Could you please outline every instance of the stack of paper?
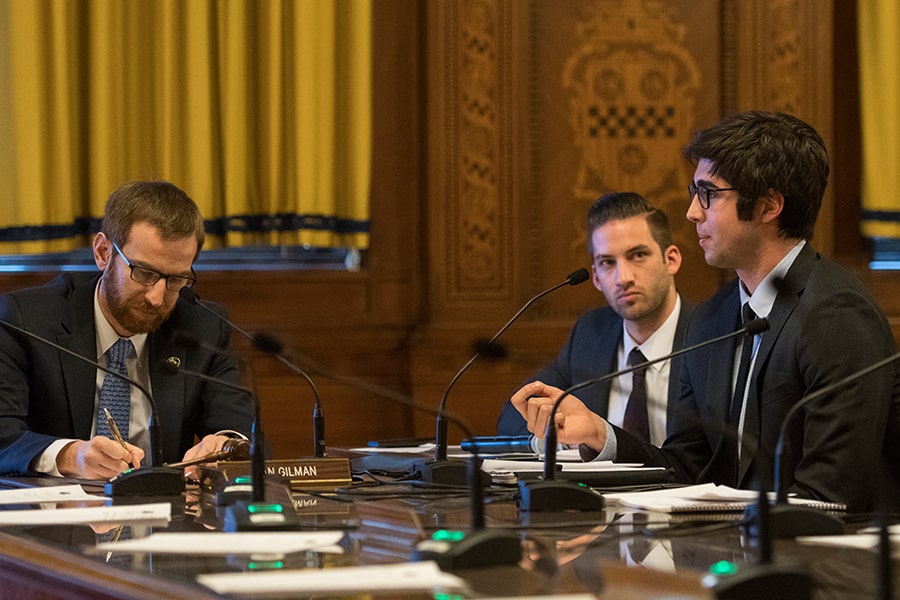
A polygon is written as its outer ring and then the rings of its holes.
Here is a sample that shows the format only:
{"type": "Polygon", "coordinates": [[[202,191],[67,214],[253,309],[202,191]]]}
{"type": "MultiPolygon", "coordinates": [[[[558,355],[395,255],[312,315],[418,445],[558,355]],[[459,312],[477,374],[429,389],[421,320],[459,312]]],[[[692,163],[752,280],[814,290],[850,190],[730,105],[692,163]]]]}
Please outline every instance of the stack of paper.
{"type": "MultiPolygon", "coordinates": [[[[697,485],[640,492],[604,494],[608,503],[616,502],[622,506],[667,513],[742,511],[758,501],[758,492],[753,490],[742,490],[710,483],[697,485]]],[[[845,505],[791,497],[789,503],[825,510],[838,511],[847,510],[845,505]]]]}

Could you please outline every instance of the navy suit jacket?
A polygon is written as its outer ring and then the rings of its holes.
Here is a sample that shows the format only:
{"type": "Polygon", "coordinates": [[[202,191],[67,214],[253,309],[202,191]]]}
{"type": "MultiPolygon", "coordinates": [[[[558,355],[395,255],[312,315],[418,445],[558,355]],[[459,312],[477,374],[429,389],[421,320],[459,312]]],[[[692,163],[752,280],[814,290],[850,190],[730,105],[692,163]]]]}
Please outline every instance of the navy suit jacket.
{"type": "MultiPolygon", "coordinates": [[[[251,399],[245,394],[186,376],[164,374],[157,366],[168,357],[178,357],[184,370],[199,372],[240,385],[240,373],[235,357],[229,350],[230,328],[201,307],[179,301],[171,316],[159,329],[148,336],[148,353],[152,394],[158,409],[163,461],[176,462],[195,443],[193,439],[228,428],[249,434],[253,419],[251,399]],[[207,348],[184,348],[172,342],[177,331],[207,342],[207,348]]],[[[0,327],[0,473],[30,474],[31,462],[58,438],[88,439],[95,418],[96,368],[47,345],[0,327]]],[[[86,277],[61,274],[45,285],[0,296],[0,318],[71,350],[96,362],[96,340],[93,301],[99,274],[86,277]]],[[[223,315],[221,307],[210,305],[223,315]]]]}
{"type": "MultiPolygon", "coordinates": [[[[623,319],[608,306],[586,312],[578,318],[565,345],[554,361],[548,364],[529,381],[539,380],[547,384],[564,389],[587,380],[604,376],[617,370],[617,353],[623,337],[623,319]]],[[[593,411],[606,419],[608,411],[611,380],[586,387],[575,394],[593,411]]],[[[524,419],[507,400],[498,419],[497,430],[499,435],[529,435],[524,419]]],[[[693,306],[682,297],[673,348],[677,350],[682,347],[693,306]]],[[[677,398],[680,388],[678,379],[681,357],[671,358],[667,412],[667,428],[672,415],[670,405],[672,399],[677,398]]]]}
{"type": "MultiPolygon", "coordinates": [[[[774,448],[787,411],[804,396],[895,353],[896,346],[888,321],[859,280],[806,245],[782,281],[769,317],[769,330],[762,333],[748,395],[738,486],[756,489],[761,481],[772,490],[774,448]]],[[[846,503],[852,511],[898,506],[896,453],[895,386],[898,374],[894,363],[805,406],[790,424],[785,445],[783,474],[789,489],[805,497],[846,503]]],[[[734,338],[685,354],[680,375],[682,392],[670,417],[669,436],[661,449],[645,444],[617,428],[618,460],[672,467],[681,482],[728,482],[732,465],[726,464],[723,441],[733,434],[726,425],[732,396],[733,356],[736,342],[734,338]]],[[[686,346],[735,331],[740,308],[738,281],[734,280],[697,308],[690,323],[686,346]]]]}

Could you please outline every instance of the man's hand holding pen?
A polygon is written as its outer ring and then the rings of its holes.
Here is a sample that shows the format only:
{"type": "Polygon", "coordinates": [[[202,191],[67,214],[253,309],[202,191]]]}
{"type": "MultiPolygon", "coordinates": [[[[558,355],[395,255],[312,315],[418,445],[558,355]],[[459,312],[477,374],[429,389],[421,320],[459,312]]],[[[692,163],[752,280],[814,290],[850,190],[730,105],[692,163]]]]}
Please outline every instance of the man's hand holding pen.
{"type": "Polygon", "coordinates": [[[71,442],[60,451],[57,457],[57,468],[62,476],[84,479],[109,479],[131,468],[139,467],[144,457],[143,450],[126,442],[119,442],[106,437],[98,436],[87,441],[79,440],[71,442]]]}

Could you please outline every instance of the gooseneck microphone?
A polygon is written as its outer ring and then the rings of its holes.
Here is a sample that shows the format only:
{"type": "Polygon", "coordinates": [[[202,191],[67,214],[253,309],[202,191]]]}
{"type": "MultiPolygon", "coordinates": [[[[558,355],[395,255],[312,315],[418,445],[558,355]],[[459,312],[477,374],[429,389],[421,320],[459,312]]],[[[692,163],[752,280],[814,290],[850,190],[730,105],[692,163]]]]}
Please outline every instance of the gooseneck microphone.
{"type": "Polygon", "coordinates": [[[734,331],[667,354],[600,377],[583,381],[568,388],[555,400],[550,413],[545,434],[545,453],[543,481],[523,481],[519,483],[520,495],[520,509],[533,511],[550,510],[596,510],[598,506],[602,508],[602,499],[598,501],[599,496],[589,489],[570,482],[556,481],[557,436],[555,415],[564,398],[583,388],[604,382],[649,366],[721,341],[742,335],[755,335],[766,331],[769,326],[767,319],[763,318],[747,322],[743,327],[734,331]]]}
{"type": "Polygon", "coordinates": [[[790,538],[802,535],[835,535],[843,532],[843,522],[824,512],[806,507],[789,504],[787,498],[787,487],[784,474],[784,448],[788,429],[796,415],[810,402],[832,394],[839,389],[899,360],[900,353],[896,353],[875,363],[805,395],[787,411],[781,425],[775,447],[773,480],[775,491],[775,503],[772,507],[762,505],[769,502],[761,496],[758,505],[747,510],[747,517],[768,520],[764,528],[760,523],[756,527],[758,535],[767,542],[765,535],[777,539],[790,538]]]}
{"type": "Polygon", "coordinates": [[[448,421],[444,416],[446,409],[448,395],[455,384],[460,378],[476,361],[482,354],[482,350],[493,348],[496,341],[533,303],[548,294],[562,287],[579,285],[590,278],[589,272],[584,267],[569,274],[565,280],[539,293],[526,302],[494,335],[490,340],[485,343],[481,342],[473,355],[459,370],[450,381],[443,393],[437,410],[435,448],[434,461],[417,464],[414,470],[426,481],[447,484],[460,484],[462,477],[459,470],[460,464],[456,461],[447,461],[448,441],[448,421]]]}
{"type": "Polygon", "coordinates": [[[237,501],[226,508],[223,530],[228,532],[243,531],[269,531],[288,530],[296,528],[297,522],[296,513],[292,506],[284,506],[280,504],[267,504],[265,498],[265,465],[264,436],[261,423],[259,402],[252,390],[243,386],[199,372],[183,369],[176,361],[164,360],[158,364],[165,375],[181,375],[195,378],[247,394],[252,398],[254,409],[254,420],[251,431],[250,450],[251,474],[251,497],[249,502],[237,501]]]}
{"type": "Polygon", "coordinates": [[[190,304],[194,304],[202,308],[229,326],[251,342],[256,349],[272,355],[292,371],[302,377],[308,384],[312,391],[314,399],[313,421],[314,425],[314,457],[326,457],[325,420],[318,390],[314,382],[303,370],[283,356],[281,343],[273,337],[260,333],[252,334],[217,312],[202,302],[200,297],[191,287],[183,287],[179,293],[180,298],[190,304]]]}
{"type": "Polygon", "coordinates": [[[787,491],[783,474],[783,450],[788,428],[792,420],[798,412],[810,402],[831,394],[839,389],[897,361],[900,360],[900,353],[895,353],[865,368],[846,376],[841,379],[805,395],[788,410],[782,422],[776,444],[775,450],[774,481],[777,504],[787,504],[787,491]]]}
{"type": "MultiPolygon", "coordinates": [[[[482,477],[477,444],[471,449],[472,455],[467,461],[454,461],[467,467],[465,484],[469,492],[472,531],[461,536],[462,539],[434,539],[421,542],[412,553],[411,560],[432,560],[445,570],[518,564],[521,559],[521,541],[518,535],[508,530],[486,527],[485,518],[482,477]]],[[[349,386],[434,416],[439,414],[439,410],[418,404],[410,397],[386,387],[360,378],[337,373],[304,355],[301,360],[308,369],[337,383],[349,386]]],[[[450,411],[444,410],[442,414],[471,437],[471,429],[463,419],[450,411]]]]}
{"type": "MultiPolygon", "coordinates": [[[[745,509],[744,518],[751,535],[755,535],[759,552],[758,563],[742,569],[738,574],[722,578],[712,586],[717,598],[725,600],[740,600],[763,597],[774,589],[782,590],[786,597],[799,598],[811,598],[812,578],[805,566],[797,566],[788,561],[772,561],[772,540],[792,538],[799,536],[840,535],[844,533],[844,522],[822,510],[788,503],[784,474],[784,447],[789,426],[798,413],[811,402],[833,393],[842,387],[900,360],[899,352],[803,396],[787,411],[781,425],[775,447],[773,484],[775,489],[775,504],[771,506],[761,476],[757,503],[745,509]]],[[[891,553],[890,545],[885,543],[887,532],[887,517],[882,510],[878,515],[878,534],[879,538],[877,571],[878,598],[888,599],[893,597],[891,553]]]]}
{"type": "Polygon", "coordinates": [[[179,495],[185,491],[184,472],[179,470],[163,466],[162,447],[160,439],[158,410],[156,402],[146,387],[129,377],[108,368],[93,360],[23,328],[4,320],[0,320],[0,326],[36,341],[64,354],[71,356],[95,368],[125,381],[140,391],[148,400],[151,411],[147,426],[148,430],[150,457],[149,466],[123,472],[105,484],[105,493],[111,496],[160,496],[179,495]]]}
{"type": "Polygon", "coordinates": [[[319,396],[318,390],[313,381],[305,372],[283,355],[283,346],[281,342],[272,336],[259,332],[253,335],[252,341],[257,350],[273,355],[284,365],[307,382],[311,388],[314,396],[313,425],[314,457],[326,457],[325,419],[319,396]]]}

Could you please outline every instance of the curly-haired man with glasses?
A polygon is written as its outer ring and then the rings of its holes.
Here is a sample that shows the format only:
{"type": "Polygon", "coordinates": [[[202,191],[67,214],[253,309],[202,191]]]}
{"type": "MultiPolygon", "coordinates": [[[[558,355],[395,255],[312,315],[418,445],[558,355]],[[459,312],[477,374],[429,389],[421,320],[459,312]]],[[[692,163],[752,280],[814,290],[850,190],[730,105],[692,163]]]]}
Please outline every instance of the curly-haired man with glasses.
{"type": "MultiPolygon", "coordinates": [[[[685,354],[680,371],[681,390],[668,427],[668,437],[660,449],[642,442],[589,411],[577,398],[564,398],[557,418],[559,442],[582,444],[582,456],[670,467],[683,483],[711,482],[755,489],[761,484],[772,491],[775,447],[789,412],[802,398],[891,357],[897,350],[889,323],[871,295],[857,278],[815,251],[810,242],[830,170],[824,142],[811,125],[784,113],[752,111],[735,114],[696,134],[684,152],[695,167],[686,217],[695,227],[707,264],[734,271],[738,277],[696,308],[687,330],[686,347],[736,331],[749,319],[767,318],[770,329],[741,343],[731,339],[685,354]]],[[[843,503],[853,512],[898,508],[897,406],[900,387],[895,363],[887,365],[802,405],[787,424],[782,469],[783,487],[803,497],[843,503]]],[[[533,432],[544,432],[550,406],[560,391],[532,389],[514,401],[533,432]]]]}

